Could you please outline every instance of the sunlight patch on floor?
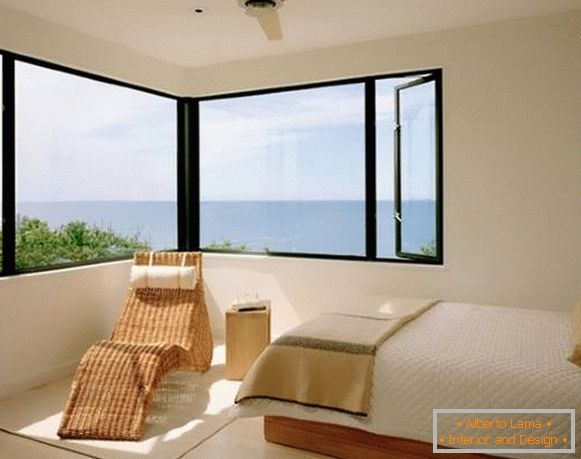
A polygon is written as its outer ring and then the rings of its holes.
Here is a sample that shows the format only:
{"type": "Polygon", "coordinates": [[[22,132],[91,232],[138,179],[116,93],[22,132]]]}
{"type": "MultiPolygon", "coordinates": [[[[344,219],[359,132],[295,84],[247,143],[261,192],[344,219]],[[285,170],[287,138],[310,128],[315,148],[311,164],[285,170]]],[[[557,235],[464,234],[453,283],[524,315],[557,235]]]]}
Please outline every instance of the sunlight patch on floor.
{"type": "Polygon", "coordinates": [[[212,367],[205,373],[178,372],[168,375],[160,385],[154,395],[154,403],[144,425],[143,438],[137,442],[121,442],[97,440],[60,440],[56,433],[62,416],[62,412],[69,393],[72,380],[70,376],[0,401],[0,427],[9,431],[57,446],[71,449],[80,453],[107,459],[124,459],[150,457],[158,459],[173,459],[189,450],[194,446],[203,442],[232,421],[228,414],[240,382],[225,381],[225,349],[223,344],[216,345],[212,367]]]}

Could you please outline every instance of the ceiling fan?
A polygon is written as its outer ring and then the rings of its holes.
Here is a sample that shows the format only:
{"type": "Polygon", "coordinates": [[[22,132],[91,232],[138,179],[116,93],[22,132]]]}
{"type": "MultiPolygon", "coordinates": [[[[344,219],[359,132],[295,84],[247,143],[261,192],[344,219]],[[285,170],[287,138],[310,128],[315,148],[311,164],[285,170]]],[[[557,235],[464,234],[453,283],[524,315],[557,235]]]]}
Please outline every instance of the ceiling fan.
{"type": "Polygon", "coordinates": [[[257,19],[268,40],[273,41],[278,40],[282,40],[283,36],[282,31],[279,14],[278,10],[281,8],[285,0],[238,0],[240,7],[244,9],[247,15],[257,19]]]}

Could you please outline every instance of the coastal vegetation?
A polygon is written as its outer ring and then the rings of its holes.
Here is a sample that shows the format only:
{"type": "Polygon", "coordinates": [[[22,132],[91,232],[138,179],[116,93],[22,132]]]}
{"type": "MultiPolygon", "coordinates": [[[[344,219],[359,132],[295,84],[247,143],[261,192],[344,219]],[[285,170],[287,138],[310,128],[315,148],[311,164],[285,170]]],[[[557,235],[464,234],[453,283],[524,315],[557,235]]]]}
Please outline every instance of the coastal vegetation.
{"type": "Polygon", "coordinates": [[[211,243],[204,247],[204,249],[220,251],[239,251],[243,252],[246,251],[250,251],[250,247],[246,244],[241,244],[237,245],[233,244],[230,240],[226,239],[220,242],[212,241],[211,243]]]}
{"type": "MultiPolygon", "coordinates": [[[[72,221],[54,229],[46,222],[36,218],[23,217],[18,222],[16,229],[16,269],[22,269],[108,258],[119,256],[130,255],[136,251],[150,249],[150,245],[140,239],[138,234],[128,237],[118,234],[113,231],[90,225],[82,221],[72,221]]],[[[0,260],[2,254],[0,249],[0,260]]]]}
{"type": "MultiPolygon", "coordinates": [[[[144,251],[151,250],[151,243],[142,239],[139,234],[129,235],[123,235],[109,228],[105,229],[80,220],[75,220],[57,227],[51,226],[48,222],[38,218],[20,217],[16,226],[16,270],[47,266],[119,257],[132,255],[136,251],[144,251]]],[[[228,238],[221,241],[213,241],[202,248],[211,251],[251,252],[256,251],[248,243],[234,243],[228,238]]],[[[420,247],[419,253],[426,256],[437,256],[437,250],[435,237],[431,242],[420,247]]],[[[270,249],[265,247],[259,252],[270,253],[270,249]]],[[[0,263],[2,258],[2,248],[0,243],[0,263]]],[[[0,241],[3,234],[0,228],[0,241]]]]}
{"type": "Polygon", "coordinates": [[[437,255],[436,241],[435,238],[428,244],[420,247],[419,251],[422,255],[434,257],[437,255]]]}

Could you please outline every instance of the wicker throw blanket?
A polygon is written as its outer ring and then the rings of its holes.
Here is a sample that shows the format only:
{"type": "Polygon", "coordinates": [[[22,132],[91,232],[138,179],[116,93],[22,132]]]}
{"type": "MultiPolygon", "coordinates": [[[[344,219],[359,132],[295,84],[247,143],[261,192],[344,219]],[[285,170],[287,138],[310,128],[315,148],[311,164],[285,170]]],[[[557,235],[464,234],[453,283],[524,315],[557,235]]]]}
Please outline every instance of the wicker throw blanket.
{"type": "Polygon", "coordinates": [[[271,344],[250,369],[237,394],[236,403],[252,398],[267,398],[326,408],[362,416],[368,416],[375,355],[380,345],[406,323],[418,316],[435,304],[438,300],[415,298],[394,298],[384,302],[378,307],[352,309],[348,312],[325,313],[313,320],[297,327],[283,335],[271,344]]]}

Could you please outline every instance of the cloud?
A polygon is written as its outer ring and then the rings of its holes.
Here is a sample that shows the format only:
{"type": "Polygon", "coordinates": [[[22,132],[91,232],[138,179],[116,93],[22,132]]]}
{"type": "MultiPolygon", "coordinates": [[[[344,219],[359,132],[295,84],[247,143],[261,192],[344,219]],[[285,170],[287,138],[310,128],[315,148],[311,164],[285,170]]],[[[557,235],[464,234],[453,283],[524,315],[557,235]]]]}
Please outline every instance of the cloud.
{"type": "Polygon", "coordinates": [[[176,104],[173,100],[18,62],[16,70],[17,169],[18,199],[24,201],[82,200],[174,200],[176,177],[176,104]]]}
{"type": "MultiPolygon", "coordinates": [[[[271,149],[283,143],[291,145],[310,137],[317,136],[321,129],[340,129],[346,126],[364,126],[364,84],[352,84],[236,98],[218,99],[201,103],[201,149],[203,164],[227,163],[238,160],[251,160],[268,154],[271,149]]],[[[409,78],[380,80],[377,84],[376,101],[377,122],[392,121],[394,116],[394,87],[411,80],[409,78]]]]}
{"type": "MultiPolygon", "coordinates": [[[[18,197],[19,201],[68,200],[174,200],[176,193],[176,104],[173,100],[23,63],[17,63],[17,175],[18,197]]],[[[201,103],[201,144],[203,183],[212,182],[212,192],[236,196],[242,189],[255,196],[272,198],[296,194],[307,196],[329,193],[334,197],[358,197],[360,193],[360,164],[352,161],[363,157],[364,107],[364,85],[349,84],[236,98],[218,99],[201,103]]],[[[393,115],[393,87],[403,80],[382,80],[377,85],[377,122],[388,129],[380,135],[389,137],[393,115]]]]}
{"type": "Polygon", "coordinates": [[[201,103],[201,148],[204,164],[223,163],[239,160],[248,160],[269,154],[271,149],[282,144],[292,145],[316,135],[321,129],[334,128],[357,125],[363,128],[364,120],[364,89],[362,84],[339,86],[237,98],[221,99],[201,103]]]}

